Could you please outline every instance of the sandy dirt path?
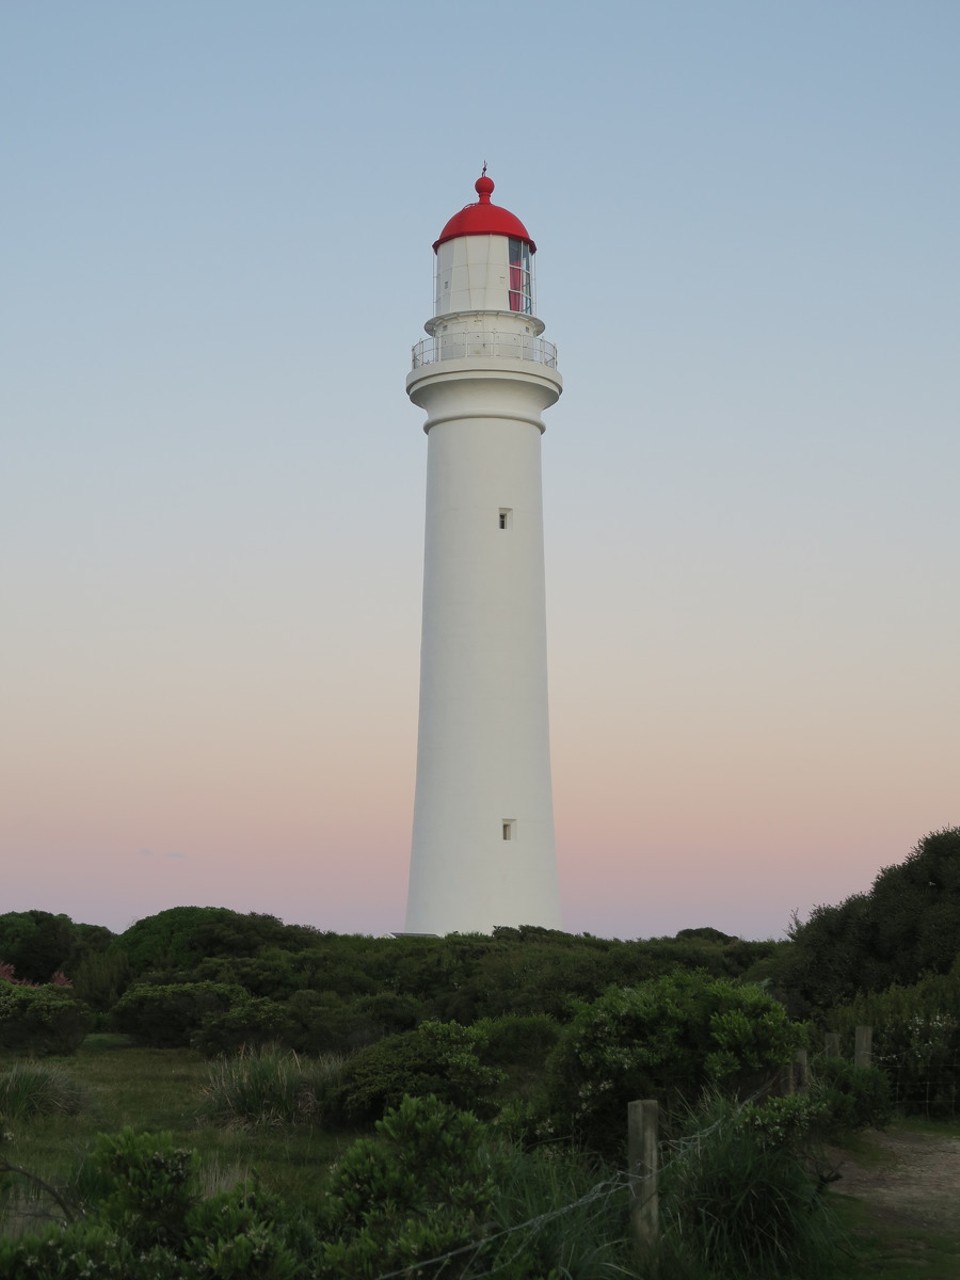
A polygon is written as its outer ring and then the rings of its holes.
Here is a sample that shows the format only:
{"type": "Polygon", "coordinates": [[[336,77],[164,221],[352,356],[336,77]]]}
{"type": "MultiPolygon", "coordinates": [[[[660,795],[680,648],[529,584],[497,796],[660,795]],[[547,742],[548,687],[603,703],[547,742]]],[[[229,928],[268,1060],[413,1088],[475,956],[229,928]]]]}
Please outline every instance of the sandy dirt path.
{"type": "Polygon", "coordinates": [[[860,1163],[847,1152],[834,1157],[841,1177],[834,1185],[838,1192],[864,1200],[903,1222],[941,1229],[955,1228],[960,1234],[960,1138],[924,1133],[891,1131],[870,1133],[868,1143],[877,1156],[860,1163]]]}

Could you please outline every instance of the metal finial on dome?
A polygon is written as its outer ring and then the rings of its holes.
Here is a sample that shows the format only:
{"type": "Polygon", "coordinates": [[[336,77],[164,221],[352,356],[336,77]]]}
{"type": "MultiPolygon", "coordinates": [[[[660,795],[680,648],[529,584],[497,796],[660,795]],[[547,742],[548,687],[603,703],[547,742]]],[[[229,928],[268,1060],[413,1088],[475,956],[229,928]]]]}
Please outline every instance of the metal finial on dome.
{"type": "Polygon", "coordinates": [[[480,203],[487,204],[490,202],[490,197],[495,188],[494,181],[486,176],[487,170],[487,164],[484,160],[481,176],[475,184],[475,189],[478,194],[480,199],[480,203]]]}

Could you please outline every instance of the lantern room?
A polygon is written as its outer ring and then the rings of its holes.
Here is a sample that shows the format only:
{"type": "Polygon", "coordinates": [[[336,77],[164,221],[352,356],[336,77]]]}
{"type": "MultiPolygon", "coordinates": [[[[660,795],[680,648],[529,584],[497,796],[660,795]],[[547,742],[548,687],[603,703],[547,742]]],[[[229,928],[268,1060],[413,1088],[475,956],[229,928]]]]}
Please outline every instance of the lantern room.
{"type": "Polygon", "coordinates": [[[433,246],[436,255],[435,316],[474,311],[496,311],[534,316],[533,256],[537,248],[521,221],[509,211],[490,202],[494,184],[484,173],[475,185],[479,200],[463,208],[449,220],[433,246]]]}

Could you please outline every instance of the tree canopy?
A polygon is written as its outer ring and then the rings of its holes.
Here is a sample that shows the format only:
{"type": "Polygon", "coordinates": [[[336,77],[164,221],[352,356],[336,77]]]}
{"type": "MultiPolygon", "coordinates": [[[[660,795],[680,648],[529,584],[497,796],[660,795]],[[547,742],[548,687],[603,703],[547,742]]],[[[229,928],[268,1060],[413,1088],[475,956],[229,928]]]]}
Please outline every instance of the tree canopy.
{"type": "Polygon", "coordinates": [[[881,869],[868,893],[854,894],[836,906],[818,905],[805,923],[797,923],[792,930],[792,952],[784,974],[785,983],[816,1009],[847,1002],[859,993],[882,990],[894,983],[912,984],[925,975],[948,973],[960,950],[960,827],[946,827],[926,835],[901,863],[881,869]]]}

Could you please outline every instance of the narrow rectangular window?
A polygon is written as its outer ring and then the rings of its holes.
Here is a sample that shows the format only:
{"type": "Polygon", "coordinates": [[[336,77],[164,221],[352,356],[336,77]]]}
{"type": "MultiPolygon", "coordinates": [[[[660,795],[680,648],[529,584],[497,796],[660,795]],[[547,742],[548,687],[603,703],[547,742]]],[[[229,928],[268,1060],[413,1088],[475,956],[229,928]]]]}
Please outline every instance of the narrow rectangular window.
{"type": "Polygon", "coordinates": [[[530,248],[528,244],[516,238],[510,238],[508,250],[509,254],[509,307],[510,311],[532,314],[532,268],[530,248]]]}
{"type": "Polygon", "coordinates": [[[502,838],[506,841],[515,839],[515,820],[511,819],[504,819],[502,823],[502,838]]]}
{"type": "Polygon", "coordinates": [[[499,511],[499,529],[506,530],[512,528],[512,509],[502,508],[499,511]]]}

